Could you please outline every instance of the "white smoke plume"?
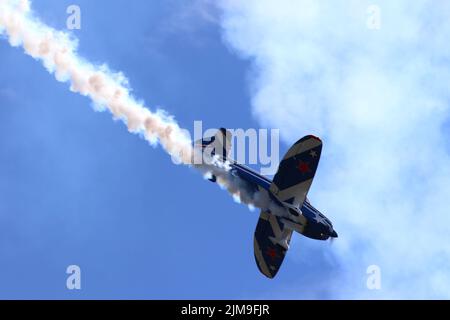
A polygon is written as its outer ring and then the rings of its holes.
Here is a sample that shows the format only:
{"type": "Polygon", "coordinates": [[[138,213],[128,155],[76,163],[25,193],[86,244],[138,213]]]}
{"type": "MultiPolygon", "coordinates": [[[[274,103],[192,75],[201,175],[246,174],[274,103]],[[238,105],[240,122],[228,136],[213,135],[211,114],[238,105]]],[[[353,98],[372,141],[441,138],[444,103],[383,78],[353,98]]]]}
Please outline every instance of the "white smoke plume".
{"type": "Polygon", "coordinates": [[[158,141],[169,154],[175,157],[179,157],[182,162],[188,164],[192,156],[192,149],[190,140],[171,117],[161,110],[154,113],[133,98],[130,92],[126,78],[120,73],[113,73],[105,66],[96,66],[79,57],[77,53],[77,41],[67,33],[58,31],[45,25],[34,16],[30,8],[30,2],[26,0],[0,0],[0,32],[7,34],[11,46],[23,46],[25,53],[42,62],[50,73],[54,73],[57,80],[64,82],[70,81],[72,91],[91,98],[95,106],[100,109],[106,108],[113,114],[114,118],[123,120],[127,125],[130,132],[142,134],[152,145],[158,141]]]}
{"type": "MultiPolygon", "coordinates": [[[[316,298],[450,298],[450,217],[449,210],[450,188],[449,124],[450,78],[450,2],[429,0],[406,1],[369,0],[222,0],[223,15],[222,26],[226,42],[233,51],[252,63],[251,83],[253,113],[264,126],[281,128],[281,136],[288,145],[306,133],[318,134],[324,142],[321,164],[313,186],[311,201],[330,217],[340,237],[332,247],[340,267],[333,266],[334,276],[330,280],[329,269],[318,268],[319,279],[295,284],[295,298],[305,297],[304,291],[316,298]],[[370,290],[366,285],[368,266],[373,264],[381,267],[381,290],[370,290]]],[[[302,250],[295,246],[290,251],[291,257],[302,250]]],[[[279,287],[272,290],[282,293],[285,288],[279,287]]]]}
{"type": "MultiPolygon", "coordinates": [[[[54,75],[58,81],[69,82],[71,91],[89,97],[98,111],[108,109],[115,119],[123,120],[130,132],[140,134],[153,145],[159,142],[166,151],[175,159],[186,165],[191,165],[196,151],[192,146],[192,142],[184,130],[174,121],[173,117],[162,110],[152,112],[132,96],[126,79],[122,73],[114,73],[109,70],[106,65],[96,66],[81,58],[77,52],[77,40],[67,33],[55,30],[42,22],[32,13],[30,1],[26,0],[0,0],[0,34],[6,34],[12,47],[22,46],[27,54],[37,60],[41,61],[48,71],[54,75]]],[[[268,202],[259,200],[261,196],[247,191],[243,186],[243,182],[230,174],[226,165],[216,162],[212,164],[195,165],[204,174],[216,174],[218,184],[232,194],[237,201],[253,206],[261,207],[268,202]]]]}

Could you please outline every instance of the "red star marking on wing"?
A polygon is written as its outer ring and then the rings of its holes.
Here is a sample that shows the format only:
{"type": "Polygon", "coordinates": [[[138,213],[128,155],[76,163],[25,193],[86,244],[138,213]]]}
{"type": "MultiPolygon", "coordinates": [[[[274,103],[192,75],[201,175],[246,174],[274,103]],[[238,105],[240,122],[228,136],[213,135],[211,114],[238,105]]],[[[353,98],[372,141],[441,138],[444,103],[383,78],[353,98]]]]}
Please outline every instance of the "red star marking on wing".
{"type": "Polygon", "coordinates": [[[310,171],[309,165],[307,163],[303,162],[299,162],[298,167],[297,167],[299,171],[303,174],[304,174],[309,171],[310,171]]]}
{"type": "Polygon", "coordinates": [[[273,248],[268,248],[266,252],[269,257],[273,260],[274,259],[278,256],[277,251],[273,248]]]}

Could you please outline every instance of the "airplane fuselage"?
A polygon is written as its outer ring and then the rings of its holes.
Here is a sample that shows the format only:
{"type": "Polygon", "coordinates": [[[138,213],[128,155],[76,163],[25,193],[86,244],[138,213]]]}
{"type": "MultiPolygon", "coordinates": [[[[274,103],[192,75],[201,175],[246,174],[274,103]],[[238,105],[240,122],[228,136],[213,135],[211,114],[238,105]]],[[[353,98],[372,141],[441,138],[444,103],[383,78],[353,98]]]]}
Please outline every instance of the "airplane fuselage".
{"type": "Polygon", "coordinates": [[[230,173],[237,176],[246,183],[249,190],[262,192],[266,192],[272,203],[269,207],[274,209],[267,212],[281,217],[286,227],[307,237],[318,240],[326,240],[331,237],[337,237],[337,234],[334,230],[331,221],[311,204],[307,198],[300,208],[293,206],[288,203],[279,201],[271,192],[270,188],[272,181],[249,168],[232,160],[227,159],[231,167],[230,173]]]}

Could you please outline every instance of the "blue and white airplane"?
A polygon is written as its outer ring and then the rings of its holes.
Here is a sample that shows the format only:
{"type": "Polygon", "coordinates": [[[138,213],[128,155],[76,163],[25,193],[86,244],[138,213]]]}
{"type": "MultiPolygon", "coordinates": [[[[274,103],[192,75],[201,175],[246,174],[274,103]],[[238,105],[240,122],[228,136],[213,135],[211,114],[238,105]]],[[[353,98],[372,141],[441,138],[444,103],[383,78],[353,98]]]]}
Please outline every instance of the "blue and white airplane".
{"type": "MultiPolygon", "coordinates": [[[[322,143],[320,139],[311,135],[305,137],[296,142],[288,151],[280,163],[277,172],[272,181],[243,165],[238,163],[229,157],[232,134],[222,127],[215,136],[197,141],[194,146],[201,149],[204,154],[206,149],[214,144],[214,150],[207,150],[213,155],[217,155],[230,164],[230,174],[241,179],[245,185],[246,189],[252,192],[266,192],[271,202],[267,209],[261,211],[259,219],[254,236],[254,256],[259,269],[267,278],[274,278],[281,266],[289,246],[293,230],[309,238],[320,240],[325,240],[338,237],[330,220],[315,208],[311,204],[307,198],[307,194],[312,183],[320,159],[322,148],[322,143]]],[[[212,176],[209,181],[216,182],[216,177],[212,176]]]]}

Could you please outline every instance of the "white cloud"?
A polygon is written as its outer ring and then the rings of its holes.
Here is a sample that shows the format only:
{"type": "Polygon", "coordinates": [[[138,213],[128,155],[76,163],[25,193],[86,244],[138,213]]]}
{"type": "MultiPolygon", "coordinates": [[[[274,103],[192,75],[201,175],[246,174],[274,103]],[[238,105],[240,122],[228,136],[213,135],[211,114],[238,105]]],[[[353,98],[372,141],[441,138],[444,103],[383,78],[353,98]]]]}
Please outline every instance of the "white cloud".
{"type": "Polygon", "coordinates": [[[375,1],[270,1],[254,0],[250,1],[223,1],[223,30],[226,43],[241,57],[252,60],[252,102],[254,114],[264,126],[280,127],[282,138],[289,144],[308,132],[324,137],[325,152],[313,190],[313,200],[334,222],[340,237],[334,247],[345,271],[333,286],[332,298],[363,298],[372,297],[395,298],[450,298],[450,213],[450,169],[446,125],[449,116],[450,52],[450,19],[450,3],[445,1],[375,1]],[[375,293],[367,290],[361,283],[360,274],[364,275],[366,266],[378,264],[382,271],[382,291],[375,293]],[[367,29],[367,7],[375,3],[381,10],[381,30],[367,29]]]}

